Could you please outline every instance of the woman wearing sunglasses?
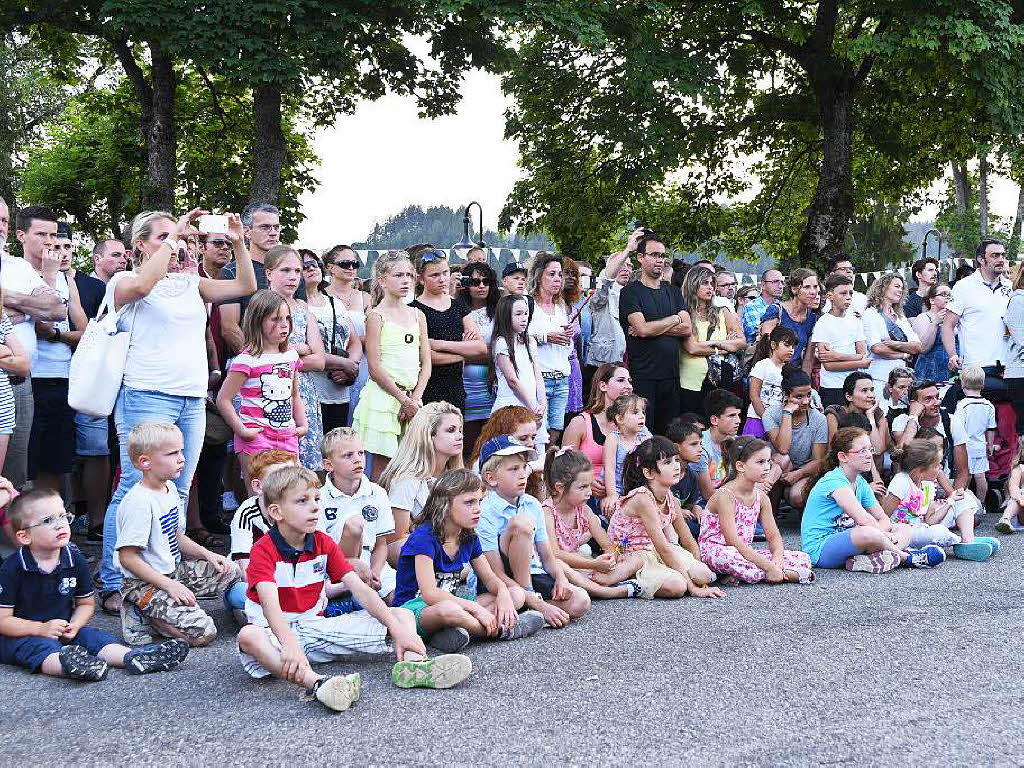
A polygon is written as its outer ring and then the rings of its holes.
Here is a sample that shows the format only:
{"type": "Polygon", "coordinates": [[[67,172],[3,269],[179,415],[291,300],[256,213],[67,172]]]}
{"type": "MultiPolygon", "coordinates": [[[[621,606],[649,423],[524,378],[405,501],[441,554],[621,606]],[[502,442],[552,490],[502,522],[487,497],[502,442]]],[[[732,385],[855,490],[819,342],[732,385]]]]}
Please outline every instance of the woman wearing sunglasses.
{"type": "MultiPolygon", "coordinates": [[[[355,335],[359,340],[361,349],[365,349],[366,322],[366,313],[370,306],[370,295],[362,290],[357,274],[360,264],[358,254],[348,245],[341,244],[333,247],[325,254],[324,259],[330,280],[324,292],[327,297],[338,302],[338,310],[348,317],[355,335]]],[[[360,360],[358,375],[349,388],[349,408],[345,425],[350,426],[360,393],[368,377],[368,364],[364,353],[360,360]]]]}
{"type": "MultiPolygon", "coordinates": [[[[923,312],[910,319],[910,323],[920,339],[922,350],[917,356],[914,369],[916,379],[943,382],[949,379],[948,356],[941,340],[941,328],[947,314],[947,306],[952,297],[952,290],[946,282],[937,282],[929,289],[922,301],[923,312]]],[[[957,340],[957,350],[959,354],[959,345],[957,340]]]]}
{"type": "MultiPolygon", "coordinates": [[[[490,376],[489,355],[467,357],[463,373],[463,382],[466,395],[466,404],[464,412],[464,441],[466,457],[474,446],[485,422],[489,419],[495,398],[490,386],[490,376]]],[[[495,271],[485,263],[474,263],[464,266],[459,296],[471,310],[468,317],[476,326],[485,344],[489,345],[493,328],[495,310],[500,294],[495,271]]]]}

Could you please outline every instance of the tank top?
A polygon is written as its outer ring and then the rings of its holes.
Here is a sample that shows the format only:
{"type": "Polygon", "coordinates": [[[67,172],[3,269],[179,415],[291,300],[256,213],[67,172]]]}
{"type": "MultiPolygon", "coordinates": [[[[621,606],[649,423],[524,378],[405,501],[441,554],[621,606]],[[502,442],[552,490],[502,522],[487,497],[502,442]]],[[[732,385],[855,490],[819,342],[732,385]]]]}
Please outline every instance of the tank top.
{"type": "Polygon", "coordinates": [[[594,468],[595,478],[603,470],[603,446],[605,442],[605,437],[595,416],[587,411],[582,414],[585,420],[586,431],[580,445],[579,449],[590,461],[594,468]]]}
{"type": "MultiPolygon", "coordinates": [[[[679,358],[679,379],[681,388],[689,391],[700,392],[709,370],[708,357],[691,355],[680,347],[679,358]]],[[[708,339],[708,331],[710,324],[708,320],[693,318],[694,338],[699,341],[724,341],[727,337],[724,312],[719,311],[719,317],[713,334],[708,339]]]]}
{"type": "Polygon", "coordinates": [[[390,320],[378,311],[382,319],[380,335],[380,345],[381,365],[399,387],[408,391],[414,388],[418,380],[420,368],[420,340],[419,336],[420,328],[418,322],[411,326],[405,326],[390,320]]]}

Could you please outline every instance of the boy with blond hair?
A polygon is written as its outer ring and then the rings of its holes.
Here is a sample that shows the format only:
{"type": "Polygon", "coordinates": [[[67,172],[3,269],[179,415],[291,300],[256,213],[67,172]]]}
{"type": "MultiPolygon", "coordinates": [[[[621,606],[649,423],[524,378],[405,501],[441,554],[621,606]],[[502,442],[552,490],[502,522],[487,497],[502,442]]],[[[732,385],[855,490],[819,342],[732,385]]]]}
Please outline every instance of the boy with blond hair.
{"type": "Polygon", "coordinates": [[[106,632],[86,626],[95,611],[94,589],[87,561],[80,551],[70,543],[70,519],[56,490],[41,489],[27,492],[13,503],[8,515],[19,549],[5,561],[0,569],[0,662],[15,665],[48,675],[87,681],[102,681],[110,666],[122,667],[131,675],[173,669],[185,659],[190,647],[179,639],[129,650],[106,632]]]}
{"type": "Polygon", "coordinates": [[[317,528],[319,482],[315,474],[303,467],[285,466],[268,473],[262,482],[263,495],[272,524],[269,533],[254,544],[249,562],[246,613],[251,623],[238,633],[238,647],[244,670],[255,679],[271,675],[299,684],[326,707],[340,712],[359,699],[360,675],[328,676],[314,672],[309,663],[329,662],[357,654],[396,654],[397,660],[392,669],[392,681],[399,687],[449,688],[465,680],[473,669],[468,656],[450,654],[428,659],[411,610],[387,607],[377,594],[358,577],[334,540],[317,528]],[[355,613],[324,618],[327,582],[341,582],[366,609],[355,613]]]}
{"type": "Polygon", "coordinates": [[[175,425],[157,422],[145,422],[133,428],[128,437],[128,456],[142,474],[140,481],[128,491],[117,510],[115,565],[123,574],[121,616],[124,639],[130,646],[152,642],[152,633],[184,640],[191,646],[206,646],[217,636],[213,619],[197,604],[197,598],[216,597],[229,589],[238,579],[237,570],[230,560],[199,545],[184,533],[185,512],[173,480],[179,476],[184,466],[184,447],[182,434],[175,425]]]}
{"type": "Polygon", "coordinates": [[[994,405],[981,394],[985,384],[985,371],[981,366],[971,365],[963,369],[960,375],[960,384],[965,397],[958,403],[953,417],[963,428],[967,438],[967,454],[969,471],[974,480],[976,496],[984,506],[988,490],[986,473],[989,469],[989,457],[995,452],[996,414],[994,405]]]}
{"type": "Polygon", "coordinates": [[[255,542],[268,532],[272,523],[266,511],[266,504],[262,497],[262,479],[269,472],[280,467],[299,464],[297,455],[283,449],[269,449],[254,453],[249,457],[248,468],[252,496],[245,500],[235,511],[230,526],[230,557],[238,568],[241,579],[223,594],[225,602],[240,627],[248,623],[244,612],[247,568],[251,550],[255,542]]]}

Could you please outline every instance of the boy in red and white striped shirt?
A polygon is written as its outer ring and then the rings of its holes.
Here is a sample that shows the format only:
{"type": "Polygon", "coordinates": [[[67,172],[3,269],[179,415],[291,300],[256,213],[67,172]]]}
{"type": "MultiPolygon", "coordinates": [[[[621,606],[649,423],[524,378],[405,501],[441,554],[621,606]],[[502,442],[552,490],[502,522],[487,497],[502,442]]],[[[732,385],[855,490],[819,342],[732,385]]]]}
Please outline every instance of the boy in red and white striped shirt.
{"type": "Polygon", "coordinates": [[[253,546],[249,560],[246,614],[251,623],[239,632],[238,645],[244,670],[256,679],[271,675],[300,684],[327,707],[343,711],[359,698],[359,673],[346,676],[323,676],[311,670],[310,662],[327,662],[355,654],[387,654],[394,651],[398,659],[392,670],[392,680],[400,687],[450,688],[465,679],[472,672],[469,657],[453,653],[428,660],[411,611],[386,606],[379,596],[358,577],[334,540],[316,528],[319,517],[318,500],[319,483],[314,473],[300,466],[286,466],[273,470],[262,480],[263,495],[273,526],[253,546]],[[366,610],[327,619],[321,614],[326,603],[325,584],[341,581],[366,610]]]}

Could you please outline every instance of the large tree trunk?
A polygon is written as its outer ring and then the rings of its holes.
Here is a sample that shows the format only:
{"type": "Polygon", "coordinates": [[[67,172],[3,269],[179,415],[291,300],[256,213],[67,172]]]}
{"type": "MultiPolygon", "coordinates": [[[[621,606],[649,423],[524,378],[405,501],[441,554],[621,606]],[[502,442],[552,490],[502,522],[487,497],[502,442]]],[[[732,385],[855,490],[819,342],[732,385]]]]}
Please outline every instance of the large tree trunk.
{"type": "Polygon", "coordinates": [[[842,251],[847,230],[854,211],[852,188],[852,122],[853,88],[848,79],[844,77],[839,79],[826,78],[815,87],[823,134],[822,163],[814,196],[808,210],[807,223],[799,241],[799,263],[806,265],[817,263],[839,255],[842,251]]]}
{"type": "Polygon", "coordinates": [[[989,198],[988,193],[988,177],[989,165],[986,152],[980,159],[979,166],[979,195],[978,202],[980,235],[986,238],[989,234],[988,209],[989,198]]]}
{"type": "Polygon", "coordinates": [[[951,170],[953,178],[956,209],[959,214],[965,215],[969,209],[971,204],[971,194],[970,183],[967,169],[965,165],[951,163],[951,170]]]}
{"type": "Polygon", "coordinates": [[[1010,242],[1008,246],[1008,254],[1015,258],[1020,253],[1020,242],[1022,230],[1022,222],[1024,222],[1024,182],[1022,182],[1019,190],[1017,207],[1010,242]]]}
{"type": "Polygon", "coordinates": [[[280,191],[282,170],[287,159],[287,152],[284,134],[282,128],[282,99],[280,87],[264,84],[255,87],[253,93],[254,131],[252,141],[252,178],[249,197],[250,203],[261,202],[277,203],[280,191]]]}

